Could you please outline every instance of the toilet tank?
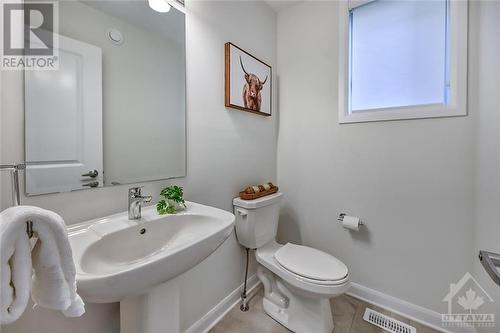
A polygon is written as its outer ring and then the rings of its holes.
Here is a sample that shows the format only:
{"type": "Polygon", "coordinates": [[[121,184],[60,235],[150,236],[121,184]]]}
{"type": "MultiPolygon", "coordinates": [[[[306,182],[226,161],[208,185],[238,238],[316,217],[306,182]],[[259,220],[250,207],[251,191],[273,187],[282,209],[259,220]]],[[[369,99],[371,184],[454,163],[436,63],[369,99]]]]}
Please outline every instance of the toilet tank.
{"type": "Polygon", "coordinates": [[[279,218],[280,205],[282,194],[281,192],[252,200],[245,200],[238,198],[233,199],[234,213],[236,217],[235,225],[237,238],[240,244],[246,248],[255,249],[260,247],[274,240],[276,236],[279,218]]]}

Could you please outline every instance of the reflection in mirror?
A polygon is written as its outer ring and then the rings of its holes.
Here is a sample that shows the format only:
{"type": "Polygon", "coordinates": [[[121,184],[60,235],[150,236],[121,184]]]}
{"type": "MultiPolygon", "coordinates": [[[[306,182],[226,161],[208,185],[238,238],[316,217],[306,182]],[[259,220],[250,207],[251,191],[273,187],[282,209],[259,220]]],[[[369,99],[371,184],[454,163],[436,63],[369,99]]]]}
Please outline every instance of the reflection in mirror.
{"type": "Polygon", "coordinates": [[[180,177],[185,176],[185,33],[184,14],[174,8],[164,13],[154,11],[146,1],[59,1],[59,70],[25,72],[25,113],[26,193],[30,195],[180,177]]]}

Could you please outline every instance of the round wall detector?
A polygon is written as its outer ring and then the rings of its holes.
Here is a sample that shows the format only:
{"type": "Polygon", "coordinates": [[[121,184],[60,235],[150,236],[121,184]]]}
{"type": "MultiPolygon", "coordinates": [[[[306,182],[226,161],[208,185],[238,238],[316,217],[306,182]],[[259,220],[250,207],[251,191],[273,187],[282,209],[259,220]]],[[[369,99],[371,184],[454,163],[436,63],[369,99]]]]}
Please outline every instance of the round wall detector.
{"type": "Polygon", "coordinates": [[[107,36],[112,43],[116,45],[120,45],[123,44],[124,39],[122,34],[119,30],[112,28],[107,31],[107,36]]]}

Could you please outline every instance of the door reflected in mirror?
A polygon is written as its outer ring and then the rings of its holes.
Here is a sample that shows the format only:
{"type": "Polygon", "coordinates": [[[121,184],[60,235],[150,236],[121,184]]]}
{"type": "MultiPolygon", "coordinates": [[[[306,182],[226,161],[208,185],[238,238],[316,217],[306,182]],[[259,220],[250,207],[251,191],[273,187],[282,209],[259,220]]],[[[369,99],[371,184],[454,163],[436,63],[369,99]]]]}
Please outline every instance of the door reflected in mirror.
{"type": "Polygon", "coordinates": [[[27,195],[69,191],[88,188],[173,178],[185,176],[186,169],[185,108],[185,15],[175,8],[163,13],[151,9],[146,1],[59,1],[59,70],[25,71],[25,121],[26,191],[27,195]]]}

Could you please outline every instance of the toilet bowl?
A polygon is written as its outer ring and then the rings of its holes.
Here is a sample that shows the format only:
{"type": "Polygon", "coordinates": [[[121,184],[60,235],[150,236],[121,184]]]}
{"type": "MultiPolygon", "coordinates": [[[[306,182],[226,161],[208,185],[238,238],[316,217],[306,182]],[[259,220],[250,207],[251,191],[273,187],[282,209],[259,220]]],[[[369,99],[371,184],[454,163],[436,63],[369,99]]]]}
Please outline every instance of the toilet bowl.
{"type": "Polygon", "coordinates": [[[259,264],[257,274],[264,287],[263,308],[268,315],[292,331],[299,333],[331,333],[333,329],[333,321],[329,299],[345,293],[350,287],[348,270],[344,263],[327,253],[310,247],[289,243],[282,245],[275,242],[279,215],[279,204],[283,193],[278,193],[254,200],[243,200],[236,197],[233,201],[236,218],[236,233],[238,240],[245,248],[256,249],[256,259],[259,264]]]}

